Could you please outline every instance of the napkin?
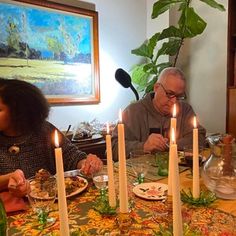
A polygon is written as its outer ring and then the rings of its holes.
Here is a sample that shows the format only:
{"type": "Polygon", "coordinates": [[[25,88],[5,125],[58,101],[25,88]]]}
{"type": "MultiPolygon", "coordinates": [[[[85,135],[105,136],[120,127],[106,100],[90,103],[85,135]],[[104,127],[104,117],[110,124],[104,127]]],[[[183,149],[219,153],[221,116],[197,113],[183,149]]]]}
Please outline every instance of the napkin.
{"type": "Polygon", "coordinates": [[[16,211],[25,210],[27,209],[27,206],[23,198],[20,198],[12,195],[10,192],[6,191],[0,193],[0,197],[2,200],[4,204],[5,209],[7,213],[16,211]]]}

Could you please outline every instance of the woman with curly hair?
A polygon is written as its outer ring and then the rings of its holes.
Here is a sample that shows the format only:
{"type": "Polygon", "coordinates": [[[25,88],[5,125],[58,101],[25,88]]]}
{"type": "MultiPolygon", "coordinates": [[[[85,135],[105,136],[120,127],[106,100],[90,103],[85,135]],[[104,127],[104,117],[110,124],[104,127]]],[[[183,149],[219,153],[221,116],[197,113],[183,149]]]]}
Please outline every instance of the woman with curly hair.
{"type": "MultiPolygon", "coordinates": [[[[0,176],[0,191],[8,189],[16,195],[21,196],[26,194],[27,190],[27,181],[24,180],[34,175],[40,169],[46,169],[52,174],[56,173],[54,150],[55,146],[54,141],[54,133],[57,128],[46,120],[49,114],[49,106],[47,101],[43,94],[36,86],[21,80],[13,79],[9,80],[0,78],[0,176]]],[[[90,174],[99,170],[102,166],[102,161],[95,155],[85,153],[81,151],[73,144],[58,130],[61,147],[63,151],[64,171],[76,169],[80,169],[86,174],[90,174]]]]}

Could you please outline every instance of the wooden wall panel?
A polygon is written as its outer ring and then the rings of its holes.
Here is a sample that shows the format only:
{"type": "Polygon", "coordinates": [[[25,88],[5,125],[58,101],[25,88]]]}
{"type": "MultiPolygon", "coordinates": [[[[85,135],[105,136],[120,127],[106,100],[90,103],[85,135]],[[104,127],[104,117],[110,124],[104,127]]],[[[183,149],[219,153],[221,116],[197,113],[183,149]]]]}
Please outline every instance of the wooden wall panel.
{"type": "Polygon", "coordinates": [[[236,88],[232,88],[228,89],[228,128],[227,132],[233,134],[235,138],[236,136],[236,88]]]}

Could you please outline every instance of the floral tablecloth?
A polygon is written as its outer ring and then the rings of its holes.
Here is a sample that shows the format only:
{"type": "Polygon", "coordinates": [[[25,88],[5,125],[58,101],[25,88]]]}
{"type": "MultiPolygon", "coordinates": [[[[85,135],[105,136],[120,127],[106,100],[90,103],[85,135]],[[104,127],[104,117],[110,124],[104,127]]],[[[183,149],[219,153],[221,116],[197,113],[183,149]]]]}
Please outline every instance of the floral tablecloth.
{"type": "MultiPolygon", "coordinates": [[[[172,224],[172,210],[171,201],[167,200],[166,202],[145,200],[137,197],[132,193],[132,187],[133,177],[129,175],[129,194],[131,205],[133,205],[129,214],[129,218],[130,220],[127,228],[120,228],[119,226],[118,215],[105,216],[100,214],[92,208],[96,199],[100,194],[91,182],[88,187],[84,192],[77,195],[72,198],[68,199],[69,220],[71,235],[103,235],[107,236],[118,235],[136,235],[134,236],[156,235],[160,228],[160,227],[164,227],[172,224]]],[[[218,202],[218,199],[212,207],[196,208],[183,205],[182,208],[183,222],[191,229],[199,233],[195,235],[212,236],[236,236],[236,217],[226,212],[224,212],[218,209],[218,204],[222,204],[222,201],[218,202]]],[[[43,229],[40,229],[36,216],[30,208],[24,212],[8,217],[9,228],[8,235],[11,236],[23,235],[28,236],[44,235],[53,236],[59,235],[59,226],[57,204],[55,202],[54,207],[49,216],[55,218],[57,222],[50,224],[43,229]]],[[[117,170],[114,174],[117,175],[117,170]]]]}

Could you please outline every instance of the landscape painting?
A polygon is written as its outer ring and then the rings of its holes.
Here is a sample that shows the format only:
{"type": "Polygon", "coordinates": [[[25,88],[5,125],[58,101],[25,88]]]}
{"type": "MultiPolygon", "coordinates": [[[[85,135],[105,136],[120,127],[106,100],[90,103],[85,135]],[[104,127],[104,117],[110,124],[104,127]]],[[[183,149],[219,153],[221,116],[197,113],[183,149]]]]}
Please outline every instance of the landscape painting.
{"type": "Polygon", "coordinates": [[[42,90],[49,102],[53,104],[89,103],[97,103],[100,101],[99,88],[98,34],[98,16],[97,12],[54,3],[50,3],[41,1],[25,0],[21,1],[6,1],[0,0],[0,77],[8,79],[20,79],[32,83],[42,90]]]}

